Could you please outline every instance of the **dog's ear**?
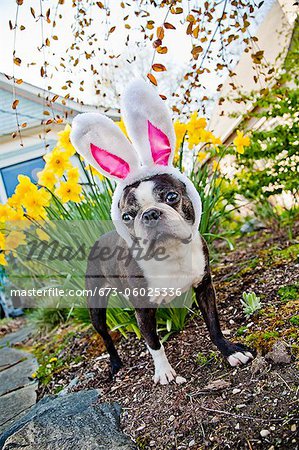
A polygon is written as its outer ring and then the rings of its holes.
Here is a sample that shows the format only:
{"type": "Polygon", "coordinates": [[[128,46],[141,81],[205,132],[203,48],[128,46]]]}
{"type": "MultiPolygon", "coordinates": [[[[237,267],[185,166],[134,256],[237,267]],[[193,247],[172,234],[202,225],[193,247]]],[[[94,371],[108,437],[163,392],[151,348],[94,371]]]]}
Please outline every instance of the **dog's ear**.
{"type": "Polygon", "coordinates": [[[139,155],[139,157],[143,164],[150,166],[154,164],[161,165],[171,165],[174,153],[175,145],[175,134],[170,114],[166,105],[154,88],[142,80],[135,80],[127,88],[122,97],[122,115],[130,138],[139,155]]]}
{"type": "Polygon", "coordinates": [[[72,124],[72,130],[70,138],[73,145],[79,154],[83,156],[94,168],[101,172],[104,176],[118,180],[124,179],[130,174],[137,170],[140,166],[137,153],[129,141],[124,135],[118,126],[110,119],[99,113],[84,113],[75,117],[72,124]]]}

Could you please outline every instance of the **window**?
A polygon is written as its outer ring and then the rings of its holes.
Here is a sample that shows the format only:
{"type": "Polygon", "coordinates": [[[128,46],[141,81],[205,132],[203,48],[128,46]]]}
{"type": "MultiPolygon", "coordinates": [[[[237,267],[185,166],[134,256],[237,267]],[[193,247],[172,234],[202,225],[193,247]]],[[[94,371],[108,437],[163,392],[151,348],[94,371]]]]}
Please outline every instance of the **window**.
{"type": "Polygon", "coordinates": [[[37,173],[43,169],[45,162],[42,157],[39,157],[34,159],[9,166],[5,168],[0,169],[0,172],[2,176],[3,182],[7,197],[10,197],[14,192],[15,188],[18,183],[18,179],[17,178],[20,174],[28,176],[32,182],[37,183],[37,173]]]}

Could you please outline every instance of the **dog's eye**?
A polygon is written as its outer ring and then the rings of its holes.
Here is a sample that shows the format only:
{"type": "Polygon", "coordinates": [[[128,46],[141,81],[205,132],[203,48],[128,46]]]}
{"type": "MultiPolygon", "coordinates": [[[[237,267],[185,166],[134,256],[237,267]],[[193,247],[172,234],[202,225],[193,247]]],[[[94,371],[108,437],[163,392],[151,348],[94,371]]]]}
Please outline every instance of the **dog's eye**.
{"type": "Polygon", "coordinates": [[[133,216],[132,215],[128,213],[124,213],[122,216],[122,220],[125,222],[128,222],[132,220],[133,218],[133,216]]]}
{"type": "Polygon", "coordinates": [[[174,203],[178,202],[179,198],[179,194],[175,192],[171,192],[167,193],[167,194],[165,198],[166,202],[170,204],[174,204],[174,203]]]}

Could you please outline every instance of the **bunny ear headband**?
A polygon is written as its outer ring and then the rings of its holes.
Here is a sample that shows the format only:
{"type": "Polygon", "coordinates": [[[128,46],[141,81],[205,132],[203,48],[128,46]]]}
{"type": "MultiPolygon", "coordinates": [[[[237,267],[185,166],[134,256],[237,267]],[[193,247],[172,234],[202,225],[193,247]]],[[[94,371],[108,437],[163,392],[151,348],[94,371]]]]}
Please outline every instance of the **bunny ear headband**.
{"type": "Polygon", "coordinates": [[[72,123],[71,142],[78,152],[97,170],[110,179],[115,179],[118,183],[112,199],[111,216],[117,231],[129,244],[131,240],[127,228],[122,221],[118,204],[125,187],[143,179],[159,174],[170,174],[184,183],[194,208],[195,214],[195,221],[193,227],[194,235],[198,230],[201,214],[201,201],[198,193],[194,186],[188,178],[172,165],[175,147],[175,134],[169,111],[155,89],[142,80],[136,80],[129,85],[122,96],[121,111],[131,143],[125,136],[117,125],[110,119],[99,113],[86,113],[76,116],[72,123]]]}

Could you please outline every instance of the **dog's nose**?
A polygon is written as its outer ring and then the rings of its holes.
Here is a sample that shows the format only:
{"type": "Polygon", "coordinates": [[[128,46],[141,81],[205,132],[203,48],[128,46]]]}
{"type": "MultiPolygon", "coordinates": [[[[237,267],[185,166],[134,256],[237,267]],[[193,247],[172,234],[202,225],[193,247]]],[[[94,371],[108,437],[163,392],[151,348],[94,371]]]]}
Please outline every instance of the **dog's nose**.
{"type": "Polygon", "coordinates": [[[142,214],[142,220],[145,226],[152,227],[156,226],[161,215],[161,211],[157,210],[159,209],[152,208],[147,210],[142,214]]]}

